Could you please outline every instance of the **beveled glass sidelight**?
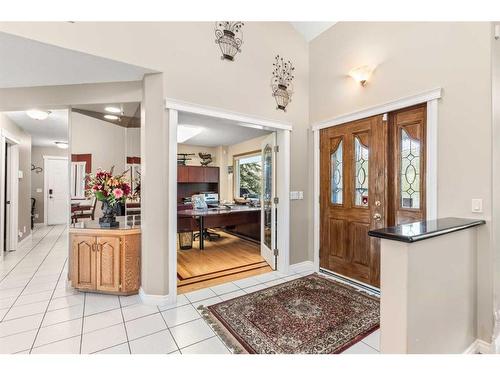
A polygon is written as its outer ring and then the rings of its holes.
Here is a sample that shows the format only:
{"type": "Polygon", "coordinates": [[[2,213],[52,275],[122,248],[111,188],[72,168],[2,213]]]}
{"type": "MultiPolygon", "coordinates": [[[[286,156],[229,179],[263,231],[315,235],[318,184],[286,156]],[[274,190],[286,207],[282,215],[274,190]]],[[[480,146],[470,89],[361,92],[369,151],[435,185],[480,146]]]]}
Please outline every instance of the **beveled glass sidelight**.
{"type": "Polygon", "coordinates": [[[273,191],[272,187],[273,171],[273,165],[272,149],[271,145],[267,144],[264,149],[263,156],[263,175],[262,173],[263,182],[262,186],[263,192],[263,197],[264,231],[264,236],[263,241],[266,246],[271,249],[272,247],[272,207],[273,191]]]}
{"type": "Polygon", "coordinates": [[[368,206],[369,178],[369,148],[363,145],[358,137],[354,137],[354,145],[355,153],[354,151],[355,169],[355,201],[355,205],[360,206],[368,206]]]}
{"type": "Polygon", "coordinates": [[[341,139],[336,149],[331,153],[330,160],[331,199],[331,203],[336,204],[343,204],[343,142],[341,139]]]}
{"type": "Polygon", "coordinates": [[[420,141],[412,138],[405,129],[401,129],[400,148],[401,152],[400,157],[400,184],[401,208],[407,208],[420,209],[420,164],[421,156],[420,141]]]}

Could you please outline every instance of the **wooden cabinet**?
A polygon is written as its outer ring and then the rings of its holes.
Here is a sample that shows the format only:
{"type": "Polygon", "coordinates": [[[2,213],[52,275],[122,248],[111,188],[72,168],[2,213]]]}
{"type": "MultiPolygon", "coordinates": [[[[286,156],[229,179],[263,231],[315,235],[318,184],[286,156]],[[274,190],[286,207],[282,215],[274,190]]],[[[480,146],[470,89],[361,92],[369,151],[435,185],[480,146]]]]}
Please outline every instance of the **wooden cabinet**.
{"type": "Polygon", "coordinates": [[[178,183],[219,183],[219,167],[188,166],[177,165],[177,177],[178,183]]]}
{"type": "Polygon", "coordinates": [[[70,268],[71,266],[70,279],[73,287],[81,290],[124,295],[136,294],[140,286],[140,233],[135,230],[114,230],[70,229],[71,241],[70,268]]]}
{"type": "Polygon", "coordinates": [[[205,182],[205,175],[203,167],[189,166],[188,169],[188,182],[191,183],[200,183],[205,182]]]}
{"type": "Polygon", "coordinates": [[[217,167],[202,167],[204,170],[204,182],[211,183],[218,183],[219,181],[219,168],[217,167]]]}
{"type": "Polygon", "coordinates": [[[178,166],[177,169],[177,177],[178,183],[185,183],[189,182],[189,173],[188,175],[189,166],[178,166]]]}

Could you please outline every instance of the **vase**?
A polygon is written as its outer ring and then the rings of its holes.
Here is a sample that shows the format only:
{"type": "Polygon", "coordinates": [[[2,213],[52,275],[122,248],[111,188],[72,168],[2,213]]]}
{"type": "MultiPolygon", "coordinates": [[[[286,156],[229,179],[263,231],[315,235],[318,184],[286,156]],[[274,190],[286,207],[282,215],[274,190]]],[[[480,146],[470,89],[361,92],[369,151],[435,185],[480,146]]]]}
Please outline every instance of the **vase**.
{"type": "Polygon", "coordinates": [[[112,205],[108,202],[103,200],[102,205],[102,211],[103,215],[100,219],[99,217],[99,222],[101,227],[118,227],[119,223],[116,219],[116,206],[112,205]]]}

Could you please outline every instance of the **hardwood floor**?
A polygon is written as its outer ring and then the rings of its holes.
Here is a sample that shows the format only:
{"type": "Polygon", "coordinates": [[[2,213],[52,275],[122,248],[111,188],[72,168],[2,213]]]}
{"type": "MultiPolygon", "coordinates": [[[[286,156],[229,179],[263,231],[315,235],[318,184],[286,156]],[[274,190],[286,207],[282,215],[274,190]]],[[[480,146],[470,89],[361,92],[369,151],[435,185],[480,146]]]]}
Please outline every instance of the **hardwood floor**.
{"type": "Polygon", "coordinates": [[[259,244],[240,238],[225,232],[219,231],[221,238],[214,241],[205,241],[205,250],[199,251],[199,241],[193,241],[193,248],[189,250],[177,250],[177,261],[178,293],[187,292],[236,280],[254,275],[272,271],[269,266],[260,255],[260,248],[259,244]]]}

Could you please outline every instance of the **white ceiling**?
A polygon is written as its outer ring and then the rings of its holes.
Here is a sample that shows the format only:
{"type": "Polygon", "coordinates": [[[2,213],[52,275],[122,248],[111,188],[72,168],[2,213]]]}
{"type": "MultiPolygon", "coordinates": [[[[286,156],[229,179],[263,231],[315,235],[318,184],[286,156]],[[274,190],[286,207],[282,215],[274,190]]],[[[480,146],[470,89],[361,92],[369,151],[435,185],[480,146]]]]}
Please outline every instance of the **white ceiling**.
{"type": "Polygon", "coordinates": [[[153,70],[79,52],[0,32],[0,88],[44,86],[76,84],[130,81],[142,80],[144,74],[154,72],[153,70]]]}
{"type": "Polygon", "coordinates": [[[309,42],[334,25],[337,22],[290,22],[297,31],[304,37],[307,42],[309,42]]]}
{"type": "Polygon", "coordinates": [[[68,141],[68,110],[53,110],[47,119],[43,120],[34,120],[27,115],[25,111],[5,112],[6,115],[14,122],[25,131],[32,136],[32,145],[36,146],[55,147],[55,141],[68,141]]]}
{"type": "Polygon", "coordinates": [[[205,116],[183,112],[179,112],[178,121],[179,125],[190,125],[200,127],[203,129],[199,134],[187,140],[183,144],[211,147],[221,146],[222,145],[226,146],[235,144],[270,133],[270,131],[246,126],[240,126],[237,122],[228,120],[205,116]]]}

